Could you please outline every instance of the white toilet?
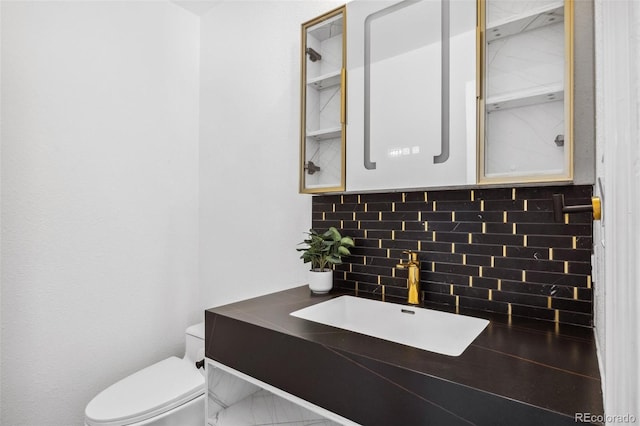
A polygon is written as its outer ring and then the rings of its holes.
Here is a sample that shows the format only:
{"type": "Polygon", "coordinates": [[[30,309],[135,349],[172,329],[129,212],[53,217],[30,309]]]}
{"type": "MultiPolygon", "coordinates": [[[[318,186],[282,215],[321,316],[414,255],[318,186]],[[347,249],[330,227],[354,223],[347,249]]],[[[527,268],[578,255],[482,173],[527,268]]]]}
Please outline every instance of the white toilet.
{"type": "Polygon", "coordinates": [[[204,322],[189,327],[186,331],[186,349],[184,358],[171,357],[143,369],[121,380],[102,391],[90,401],[85,410],[85,425],[90,426],[199,426],[204,425],[205,409],[205,385],[204,370],[196,367],[195,362],[204,359],[204,322]]]}

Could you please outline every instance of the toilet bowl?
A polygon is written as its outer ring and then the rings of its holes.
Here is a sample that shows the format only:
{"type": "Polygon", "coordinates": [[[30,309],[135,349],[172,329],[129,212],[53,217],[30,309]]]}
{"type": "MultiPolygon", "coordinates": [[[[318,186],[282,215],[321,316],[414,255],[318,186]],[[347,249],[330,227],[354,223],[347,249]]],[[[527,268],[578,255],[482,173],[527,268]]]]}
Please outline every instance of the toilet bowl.
{"type": "Polygon", "coordinates": [[[205,383],[204,372],[195,366],[195,362],[204,359],[204,322],[187,328],[185,342],[185,354],[183,358],[171,357],[145,368],[113,384],[101,392],[90,401],[85,410],[85,426],[192,426],[200,426],[204,424],[205,410],[205,383]]]}

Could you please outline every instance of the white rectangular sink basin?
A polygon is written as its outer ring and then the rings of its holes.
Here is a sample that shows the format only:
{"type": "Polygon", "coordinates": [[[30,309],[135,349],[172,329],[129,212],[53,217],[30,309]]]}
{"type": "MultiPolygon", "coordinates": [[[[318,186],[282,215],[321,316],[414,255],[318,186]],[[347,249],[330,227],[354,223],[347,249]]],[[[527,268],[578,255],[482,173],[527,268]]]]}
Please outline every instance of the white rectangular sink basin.
{"type": "Polygon", "coordinates": [[[402,344],[450,356],[459,356],[486,327],[490,321],[484,319],[421,308],[349,296],[342,296],[290,313],[292,316],[402,344]]]}

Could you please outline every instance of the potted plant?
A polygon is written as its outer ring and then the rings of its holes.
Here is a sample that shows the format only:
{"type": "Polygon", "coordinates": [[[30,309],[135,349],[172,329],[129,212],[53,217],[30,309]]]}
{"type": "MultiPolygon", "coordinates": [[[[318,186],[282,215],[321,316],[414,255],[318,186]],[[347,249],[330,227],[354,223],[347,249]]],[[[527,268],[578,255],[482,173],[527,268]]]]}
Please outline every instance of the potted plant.
{"type": "Polygon", "coordinates": [[[311,267],[309,275],[309,286],[312,292],[320,294],[327,293],[333,287],[333,265],[342,263],[342,256],[346,256],[351,254],[349,248],[354,247],[354,243],[353,239],[347,236],[343,237],[335,227],[331,227],[323,233],[319,232],[313,229],[308,230],[308,238],[301,243],[307,246],[296,250],[302,252],[301,259],[306,263],[311,263],[311,267]]]}

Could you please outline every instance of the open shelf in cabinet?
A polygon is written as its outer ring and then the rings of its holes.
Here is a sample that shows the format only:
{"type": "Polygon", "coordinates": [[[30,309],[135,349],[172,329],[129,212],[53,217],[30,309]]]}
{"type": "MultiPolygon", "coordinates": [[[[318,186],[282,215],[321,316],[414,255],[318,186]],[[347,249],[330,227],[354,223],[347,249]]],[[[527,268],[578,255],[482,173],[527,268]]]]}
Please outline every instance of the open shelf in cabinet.
{"type": "Polygon", "coordinates": [[[536,9],[532,9],[520,14],[504,19],[488,23],[486,30],[486,37],[487,43],[524,32],[564,21],[564,2],[556,2],[536,9]]]}
{"type": "Polygon", "coordinates": [[[341,83],[341,77],[342,73],[341,70],[335,70],[337,71],[330,72],[317,77],[308,79],[307,85],[315,89],[319,90],[340,85],[341,83]]]}
{"type": "Polygon", "coordinates": [[[556,85],[531,89],[488,98],[486,102],[486,112],[489,113],[496,111],[533,105],[549,102],[560,101],[564,99],[564,90],[561,84],[556,85]]]}
{"type": "Polygon", "coordinates": [[[306,188],[312,190],[317,189],[323,189],[328,187],[326,186],[338,186],[339,184],[339,182],[332,182],[334,183],[330,183],[326,184],[327,183],[319,184],[307,184],[306,188]]]}
{"type": "Polygon", "coordinates": [[[322,24],[315,27],[308,31],[308,35],[311,36],[320,41],[324,41],[330,38],[338,36],[343,34],[344,30],[344,14],[341,13],[328,18],[322,20],[322,24]]]}
{"type": "Polygon", "coordinates": [[[342,132],[342,127],[334,127],[332,128],[322,129],[314,131],[307,132],[306,136],[316,141],[320,141],[325,140],[339,138],[342,132]]]}

